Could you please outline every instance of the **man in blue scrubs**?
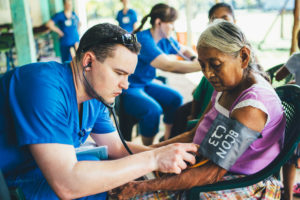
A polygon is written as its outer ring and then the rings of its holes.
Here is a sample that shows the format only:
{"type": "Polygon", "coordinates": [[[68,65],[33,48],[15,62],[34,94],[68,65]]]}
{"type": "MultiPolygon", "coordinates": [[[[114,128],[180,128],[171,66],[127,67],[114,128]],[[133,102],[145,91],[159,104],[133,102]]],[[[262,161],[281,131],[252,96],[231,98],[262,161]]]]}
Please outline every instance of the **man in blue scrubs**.
{"type": "Polygon", "coordinates": [[[71,50],[69,49],[73,48],[77,49],[78,44],[79,40],[79,35],[78,31],[79,25],[79,19],[77,15],[73,11],[72,0],[64,0],[64,11],[62,11],[56,14],[47,22],[46,26],[51,30],[55,32],[59,35],[60,39],[60,44],[61,62],[72,61],[71,50]]]}
{"type": "Polygon", "coordinates": [[[1,159],[0,166],[9,187],[19,187],[23,192],[26,199],[84,199],[105,199],[107,191],[156,170],[171,173],[179,173],[187,167],[185,161],[194,163],[196,159],[188,152],[197,152],[197,147],[193,144],[177,144],[155,149],[127,142],[134,155],[129,156],[122,143],[112,123],[107,109],[104,104],[111,104],[123,89],[128,89],[128,76],[134,72],[140,47],[134,36],[117,26],[107,23],[96,25],[88,30],[82,37],[75,57],[71,63],[62,64],[54,62],[28,64],[8,72],[0,78],[0,155],[1,159]],[[101,161],[96,157],[90,156],[86,158],[76,156],[75,149],[85,142],[89,134],[98,146],[107,146],[109,161],[101,161]]]}

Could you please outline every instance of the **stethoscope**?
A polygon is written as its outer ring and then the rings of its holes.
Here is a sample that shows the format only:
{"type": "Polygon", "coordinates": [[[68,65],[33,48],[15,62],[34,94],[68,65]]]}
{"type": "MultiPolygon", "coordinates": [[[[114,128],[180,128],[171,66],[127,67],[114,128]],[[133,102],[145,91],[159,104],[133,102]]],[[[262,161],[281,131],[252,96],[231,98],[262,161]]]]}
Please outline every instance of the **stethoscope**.
{"type": "Polygon", "coordinates": [[[113,117],[117,130],[118,133],[122,143],[129,154],[133,154],[132,152],[126,143],[124,138],[122,134],[121,133],[118,121],[117,120],[117,119],[114,107],[115,107],[115,102],[110,104],[108,103],[99,95],[97,93],[91,85],[87,79],[85,74],[86,68],[92,67],[90,62],[89,64],[83,67],[83,75],[88,91],[89,89],[88,93],[93,97],[104,104],[109,110],[113,117]]]}
{"type": "Polygon", "coordinates": [[[177,54],[185,60],[187,61],[191,61],[191,59],[184,55],[176,46],[170,38],[166,37],[167,40],[175,51],[176,51],[177,54]]]}
{"type": "MultiPolygon", "coordinates": [[[[115,107],[115,102],[110,104],[105,101],[93,88],[87,79],[85,75],[86,68],[91,67],[91,63],[89,63],[89,64],[83,67],[83,76],[87,87],[89,91],[88,92],[91,96],[104,104],[109,110],[113,117],[117,130],[119,136],[123,145],[127,151],[130,155],[133,155],[132,151],[130,149],[126,143],[126,142],[121,132],[117,119],[114,107],[115,107]]],[[[148,177],[145,175],[141,177],[145,178],[144,179],[144,180],[148,180],[148,177]]]]}

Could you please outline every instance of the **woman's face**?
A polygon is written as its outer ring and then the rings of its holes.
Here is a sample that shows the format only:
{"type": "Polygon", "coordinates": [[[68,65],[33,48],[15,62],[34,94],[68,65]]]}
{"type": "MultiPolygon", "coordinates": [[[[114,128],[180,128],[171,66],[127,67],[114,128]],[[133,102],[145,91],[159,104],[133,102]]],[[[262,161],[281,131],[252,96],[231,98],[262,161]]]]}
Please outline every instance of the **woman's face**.
{"type": "Polygon", "coordinates": [[[72,4],[72,0],[66,0],[64,4],[64,8],[67,10],[71,10],[73,6],[72,4]]]}
{"type": "Polygon", "coordinates": [[[222,52],[215,48],[207,47],[200,47],[198,50],[198,59],[200,64],[202,68],[203,73],[208,80],[212,85],[216,91],[223,91],[230,90],[234,88],[240,84],[243,78],[243,68],[245,64],[242,60],[240,54],[236,57],[222,52]]]}
{"type": "Polygon", "coordinates": [[[169,38],[171,35],[174,29],[174,22],[159,22],[158,25],[158,29],[159,27],[160,34],[162,37],[163,38],[169,38]]]}
{"type": "Polygon", "coordinates": [[[211,15],[210,22],[211,22],[215,20],[216,19],[223,19],[229,22],[234,23],[235,23],[235,21],[233,17],[231,12],[230,12],[228,8],[224,7],[219,7],[221,8],[216,9],[212,16],[211,15]]]}

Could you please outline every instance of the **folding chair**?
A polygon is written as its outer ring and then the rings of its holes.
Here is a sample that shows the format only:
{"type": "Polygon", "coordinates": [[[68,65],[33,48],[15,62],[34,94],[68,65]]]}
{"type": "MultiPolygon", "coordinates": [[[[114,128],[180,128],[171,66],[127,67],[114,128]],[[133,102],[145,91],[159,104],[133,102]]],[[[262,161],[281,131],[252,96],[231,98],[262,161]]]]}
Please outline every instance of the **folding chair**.
{"type": "Polygon", "coordinates": [[[12,199],[10,197],[9,191],[4,178],[2,172],[1,168],[0,170],[0,199],[3,200],[8,200],[12,199]]]}
{"type": "Polygon", "coordinates": [[[274,174],[278,174],[280,169],[292,155],[300,140],[300,87],[296,85],[284,85],[275,89],[282,102],[286,118],[285,137],[284,146],[280,153],[270,164],[260,171],[254,174],[250,175],[244,177],[231,180],[222,181],[212,184],[202,186],[198,186],[191,189],[187,192],[188,199],[193,200],[199,199],[199,194],[203,192],[215,191],[231,189],[245,187],[252,185],[261,181],[274,174]]]}

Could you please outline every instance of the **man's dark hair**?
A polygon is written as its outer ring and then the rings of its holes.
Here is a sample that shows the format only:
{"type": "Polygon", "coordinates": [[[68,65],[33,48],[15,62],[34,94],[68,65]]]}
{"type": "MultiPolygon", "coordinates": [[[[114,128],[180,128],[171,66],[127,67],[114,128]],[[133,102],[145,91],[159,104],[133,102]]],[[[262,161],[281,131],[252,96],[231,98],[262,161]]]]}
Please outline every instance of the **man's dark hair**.
{"type": "Polygon", "coordinates": [[[218,8],[222,8],[223,7],[228,9],[228,10],[231,14],[234,20],[235,20],[235,17],[233,9],[234,8],[230,7],[232,6],[226,3],[218,3],[216,4],[210,8],[208,16],[209,20],[210,19],[212,18],[214,13],[218,8]]]}
{"type": "MultiPolygon", "coordinates": [[[[113,43],[104,42],[112,38],[114,38],[119,37],[125,34],[128,34],[128,32],[120,27],[109,23],[105,23],[101,24],[98,24],[92,27],[86,31],[80,40],[79,46],[76,52],[76,58],[78,61],[81,60],[85,52],[90,51],[94,53],[96,57],[100,62],[104,62],[104,60],[108,57],[112,57],[117,44],[120,44],[111,42],[113,43]]],[[[140,44],[136,41],[131,45],[123,45],[132,52],[138,54],[140,50],[140,44]]]]}

